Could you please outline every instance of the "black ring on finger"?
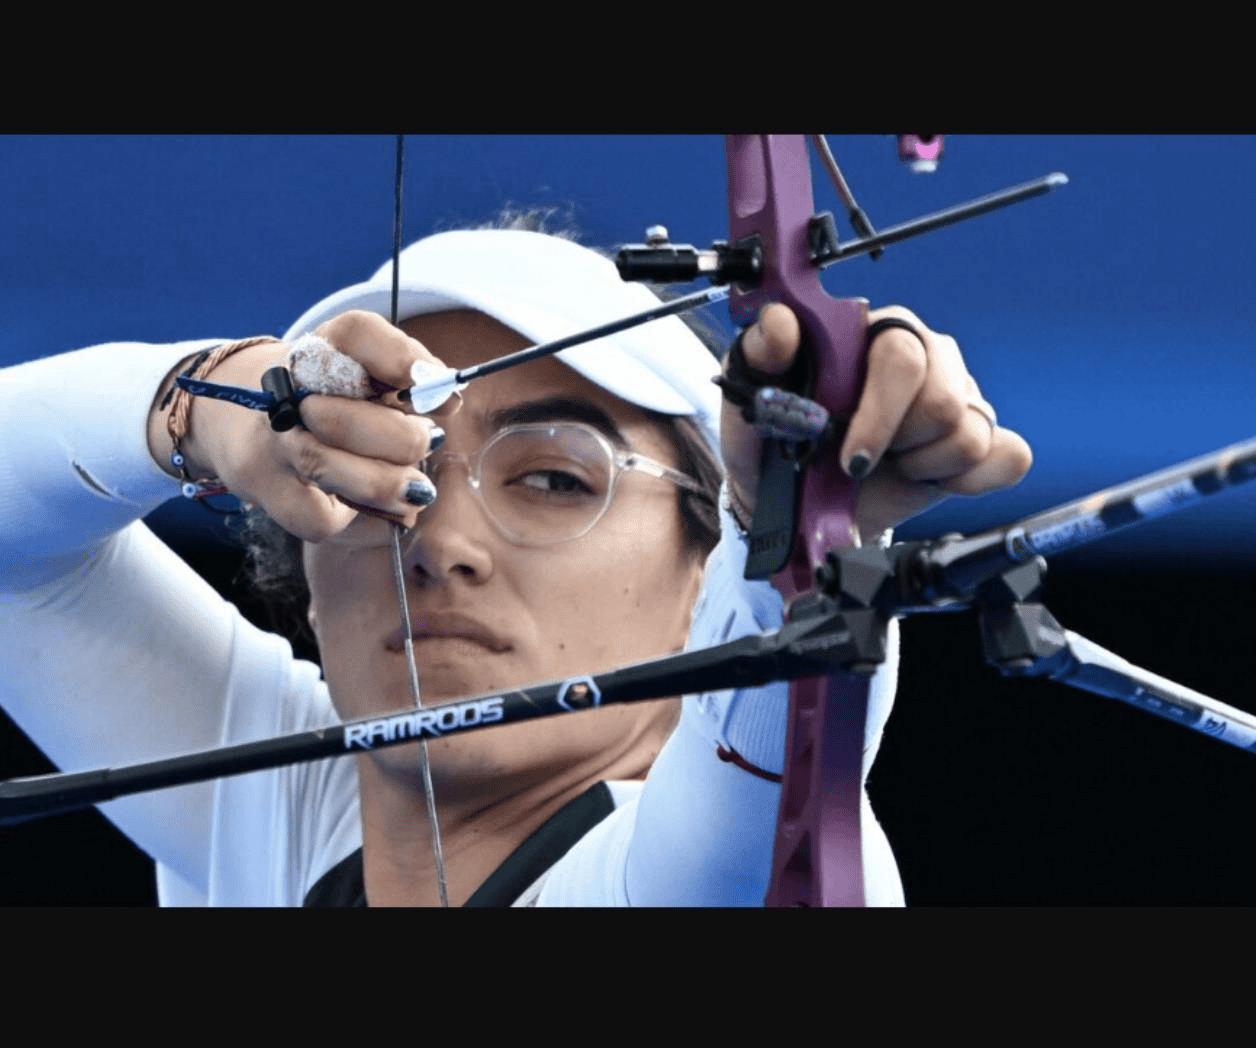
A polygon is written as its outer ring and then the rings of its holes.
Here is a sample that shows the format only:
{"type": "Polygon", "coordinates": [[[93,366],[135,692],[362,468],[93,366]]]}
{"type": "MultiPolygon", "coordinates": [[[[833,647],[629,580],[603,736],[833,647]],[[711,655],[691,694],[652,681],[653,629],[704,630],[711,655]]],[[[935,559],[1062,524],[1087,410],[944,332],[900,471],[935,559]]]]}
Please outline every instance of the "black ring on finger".
{"type": "Polygon", "coordinates": [[[925,341],[919,330],[909,323],[898,318],[889,317],[879,320],[870,325],[867,330],[867,341],[869,345],[880,334],[887,329],[898,328],[908,331],[913,335],[925,346],[925,341]]]}

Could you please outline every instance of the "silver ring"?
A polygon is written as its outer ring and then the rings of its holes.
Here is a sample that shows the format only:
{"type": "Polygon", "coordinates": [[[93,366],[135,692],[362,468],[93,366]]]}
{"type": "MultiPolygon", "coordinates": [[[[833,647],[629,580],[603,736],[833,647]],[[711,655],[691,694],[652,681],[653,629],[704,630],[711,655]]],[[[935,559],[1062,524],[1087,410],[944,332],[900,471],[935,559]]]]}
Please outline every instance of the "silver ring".
{"type": "Polygon", "coordinates": [[[966,404],[967,407],[972,409],[979,413],[989,424],[993,433],[998,428],[997,417],[994,408],[985,401],[969,400],[966,404]]]}

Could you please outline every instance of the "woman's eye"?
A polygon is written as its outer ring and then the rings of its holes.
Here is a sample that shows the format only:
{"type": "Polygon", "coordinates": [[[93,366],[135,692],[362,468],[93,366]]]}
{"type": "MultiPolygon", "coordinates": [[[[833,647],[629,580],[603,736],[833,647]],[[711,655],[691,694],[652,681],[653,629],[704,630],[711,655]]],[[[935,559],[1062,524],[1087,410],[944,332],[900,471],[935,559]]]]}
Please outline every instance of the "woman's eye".
{"type": "Polygon", "coordinates": [[[591,489],[572,473],[556,470],[540,470],[525,474],[519,478],[519,483],[536,491],[555,493],[591,493],[591,489]]]}

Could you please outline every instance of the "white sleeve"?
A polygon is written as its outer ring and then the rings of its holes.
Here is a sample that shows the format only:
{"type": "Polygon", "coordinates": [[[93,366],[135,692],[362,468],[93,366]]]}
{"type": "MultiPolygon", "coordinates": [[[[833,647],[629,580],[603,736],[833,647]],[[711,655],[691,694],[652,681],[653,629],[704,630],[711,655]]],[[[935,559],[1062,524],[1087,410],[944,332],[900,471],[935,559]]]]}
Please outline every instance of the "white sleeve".
{"type": "MultiPolygon", "coordinates": [[[[549,877],[538,899],[540,905],[760,906],[768,888],[781,787],[716,758],[717,746],[730,747],[755,766],[780,774],[783,768],[788,707],[788,683],[684,697],[681,721],[655,762],[639,798],[617,809],[564,857],[549,877]]],[[[697,648],[780,627],[784,619],[781,596],[769,582],[747,582],[743,576],[748,544],[726,508],[722,510],[722,540],[708,559],[690,633],[689,647],[697,648]]],[[[863,793],[861,821],[866,899],[870,906],[903,905],[901,882],[890,847],[863,793]]],[[[865,731],[863,773],[865,782],[892,706],[898,665],[898,623],[891,623],[887,661],[872,678],[865,731]]]]}
{"type": "MultiPolygon", "coordinates": [[[[101,346],[0,371],[0,703],[64,772],[129,763],[331,723],[335,719],[316,666],[294,661],[288,642],[254,628],[138,519],[178,492],[177,484],[153,462],[147,446],[147,418],[154,392],[177,361],[224,340],[157,346],[127,343],[101,346]]],[[[298,903],[313,880],[356,845],[356,781],[350,761],[321,762],[133,796],[100,806],[107,816],[159,863],[159,884],[170,899],[233,905],[298,903]]]]}
{"type": "Polygon", "coordinates": [[[162,346],[133,343],[107,344],[0,370],[0,585],[6,592],[21,592],[63,574],[68,565],[79,565],[109,537],[179,493],[176,481],[161,470],[148,451],[147,420],[153,396],[164,377],[180,360],[219,343],[213,340],[162,346]]]}

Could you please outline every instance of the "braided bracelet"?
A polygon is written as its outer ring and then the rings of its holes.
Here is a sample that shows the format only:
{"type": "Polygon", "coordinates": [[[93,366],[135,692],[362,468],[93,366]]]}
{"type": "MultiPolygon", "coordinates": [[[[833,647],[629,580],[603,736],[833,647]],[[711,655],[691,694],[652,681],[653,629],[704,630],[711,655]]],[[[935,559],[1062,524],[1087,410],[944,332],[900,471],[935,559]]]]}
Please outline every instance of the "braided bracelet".
{"type": "MultiPolygon", "coordinates": [[[[180,477],[182,496],[197,500],[228,493],[228,489],[219,478],[193,479],[187,469],[186,458],[182,451],[182,443],[189,431],[193,395],[174,384],[160,404],[160,409],[171,408],[167,420],[167,431],[172,443],[170,462],[180,477]]],[[[270,336],[260,336],[223,345],[201,352],[182,373],[181,377],[205,378],[228,357],[238,351],[258,345],[280,341],[270,336]]]]}

